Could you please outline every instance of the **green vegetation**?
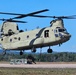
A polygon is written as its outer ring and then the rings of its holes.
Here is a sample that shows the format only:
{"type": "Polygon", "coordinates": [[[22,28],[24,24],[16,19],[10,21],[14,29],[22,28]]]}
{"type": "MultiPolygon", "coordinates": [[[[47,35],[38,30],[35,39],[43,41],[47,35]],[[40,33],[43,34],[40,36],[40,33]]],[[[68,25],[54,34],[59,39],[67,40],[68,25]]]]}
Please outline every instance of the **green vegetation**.
{"type": "MultiPolygon", "coordinates": [[[[39,68],[41,69],[38,68],[32,68],[34,69],[30,68],[0,68],[0,75],[76,75],[76,68],[72,69],[73,68],[67,69],[69,68],[63,68],[53,69],[54,68],[47,69],[49,68],[45,69],[41,68],[43,69],[39,68]]],[[[41,54],[35,53],[37,54],[32,54],[31,53],[32,57],[33,55],[37,62],[39,61],[46,62],[76,62],[76,53],[60,52],[62,53],[54,53],[50,54],[46,53],[41,54]]],[[[1,54],[0,57],[0,62],[3,61],[7,61],[7,62],[11,60],[9,59],[21,59],[24,58],[22,59],[28,58],[26,57],[30,54],[25,54],[21,56],[18,54],[6,54],[5,56],[1,54]]]]}
{"type": "Polygon", "coordinates": [[[71,53],[73,52],[70,53],[66,52],[63,52],[59,53],[51,53],[53,54],[45,53],[40,54],[38,53],[29,54],[27,53],[25,54],[20,56],[19,54],[8,54],[8,52],[5,56],[1,54],[0,57],[0,61],[10,61],[10,59],[26,59],[28,55],[32,55],[36,60],[38,63],[38,61],[45,62],[76,62],[76,53],[71,53]]]}
{"type": "Polygon", "coordinates": [[[36,69],[38,68],[33,69],[31,68],[32,69],[24,68],[0,68],[0,75],[76,75],[76,69],[38,69],[40,68],[36,69]]]}

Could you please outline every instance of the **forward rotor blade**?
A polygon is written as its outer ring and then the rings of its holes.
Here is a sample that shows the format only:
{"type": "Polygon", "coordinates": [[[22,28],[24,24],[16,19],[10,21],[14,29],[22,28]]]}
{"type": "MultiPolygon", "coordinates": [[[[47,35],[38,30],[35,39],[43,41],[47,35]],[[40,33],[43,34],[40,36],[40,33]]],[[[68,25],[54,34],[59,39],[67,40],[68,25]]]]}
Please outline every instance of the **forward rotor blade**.
{"type": "Polygon", "coordinates": [[[68,16],[49,16],[37,15],[30,15],[30,16],[42,18],[58,18],[62,19],[60,18],[65,19],[76,19],[76,15],[68,16]]]}
{"type": "Polygon", "coordinates": [[[39,15],[29,15],[33,17],[45,18],[51,18],[51,16],[47,16],[39,15]]]}
{"type": "Polygon", "coordinates": [[[76,19],[76,17],[74,16],[60,16],[56,18],[68,19],[76,19]]]}
{"type": "Polygon", "coordinates": [[[76,18],[75,14],[74,16],[48,16],[36,15],[30,15],[30,16],[42,18],[58,18],[62,19],[60,18],[65,19],[76,19],[76,18]]]}
{"type": "Polygon", "coordinates": [[[76,19],[76,15],[70,15],[72,16],[67,16],[67,19],[76,19]]]}
{"type": "Polygon", "coordinates": [[[68,16],[46,16],[36,15],[32,15],[35,17],[44,17],[42,18],[46,17],[49,18],[53,18],[64,19],[76,19],[76,15],[68,16]]]}
{"type": "Polygon", "coordinates": [[[23,18],[28,16],[32,16],[32,15],[44,12],[49,11],[48,9],[43,9],[45,10],[42,10],[30,13],[26,14],[18,15],[20,16],[12,18],[13,19],[23,18]]]}

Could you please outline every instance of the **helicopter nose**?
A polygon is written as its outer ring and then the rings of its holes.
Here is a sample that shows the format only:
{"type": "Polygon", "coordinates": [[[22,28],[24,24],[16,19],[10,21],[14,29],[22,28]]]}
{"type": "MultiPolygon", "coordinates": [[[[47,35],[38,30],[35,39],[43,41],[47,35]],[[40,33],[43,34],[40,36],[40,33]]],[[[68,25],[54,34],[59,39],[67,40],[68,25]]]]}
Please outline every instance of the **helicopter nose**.
{"type": "Polygon", "coordinates": [[[69,34],[65,34],[64,36],[66,39],[70,39],[71,38],[71,34],[67,33],[69,34]]]}
{"type": "Polygon", "coordinates": [[[59,33],[60,37],[63,38],[68,39],[69,40],[71,36],[69,33],[61,33],[63,34],[59,33]]]}
{"type": "Polygon", "coordinates": [[[71,36],[69,33],[64,33],[60,34],[61,41],[62,43],[67,41],[70,40],[71,36]]]}
{"type": "Polygon", "coordinates": [[[61,38],[65,37],[66,38],[70,38],[72,36],[68,33],[59,33],[59,34],[61,38]]]}

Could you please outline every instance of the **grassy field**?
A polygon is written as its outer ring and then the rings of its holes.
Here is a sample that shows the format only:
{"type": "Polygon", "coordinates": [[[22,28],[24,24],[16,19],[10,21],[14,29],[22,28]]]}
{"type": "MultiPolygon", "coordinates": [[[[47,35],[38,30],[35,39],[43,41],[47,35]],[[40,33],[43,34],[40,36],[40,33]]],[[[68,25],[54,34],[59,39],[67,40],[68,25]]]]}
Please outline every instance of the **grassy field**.
{"type": "Polygon", "coordinates": [[[76,75],[76,69],[41,69],[37,68],[35,69],[29,68],[31,69],[27,68],[0,68],[0,75],[76,75]]]}

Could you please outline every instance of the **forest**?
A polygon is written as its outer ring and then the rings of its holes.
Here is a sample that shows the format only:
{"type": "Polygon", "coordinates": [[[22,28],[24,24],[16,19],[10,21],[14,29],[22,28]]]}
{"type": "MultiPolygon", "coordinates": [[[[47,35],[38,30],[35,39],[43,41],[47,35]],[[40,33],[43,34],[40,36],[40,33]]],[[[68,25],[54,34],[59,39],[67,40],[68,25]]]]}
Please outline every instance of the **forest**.
{"type": "Polygon", "coordinates": [[[57,52],[53,53],[49,54],[51,53],[40,53],[42,54],[38,53],[26,53],[22,55],[20,55],[16,53],[15,54],[13,53],[9,54],[11,53],[8,53],[5,55],[0,54],[0,61],[6,61],[7,62],[11,60],[12,59],[26,59],[29,55],[30,57],[30,55],[34,57],[36,62],[40,62],[38,61],[43,62],[76,62],[76,53],[72,52],[57,52]]]}

